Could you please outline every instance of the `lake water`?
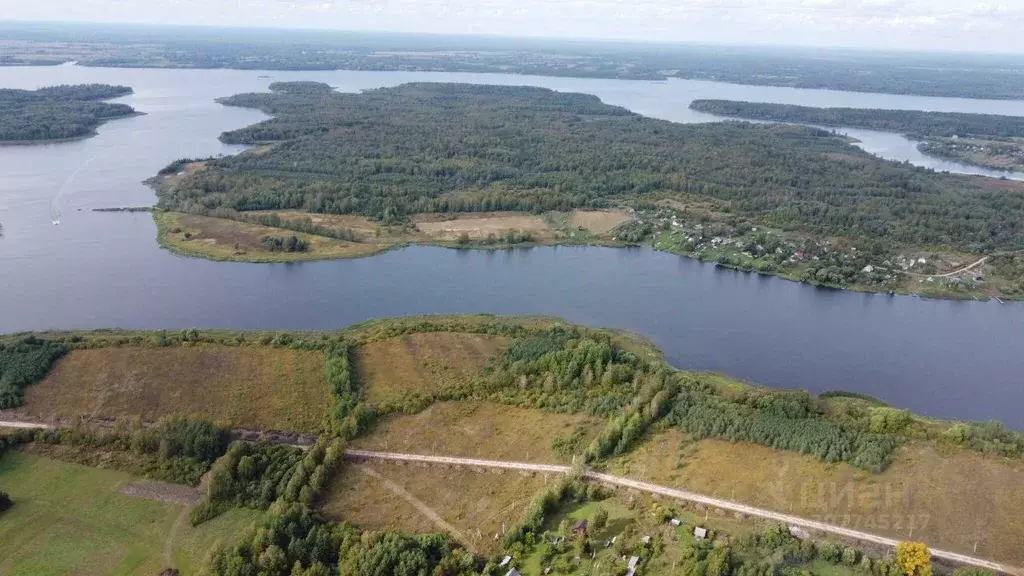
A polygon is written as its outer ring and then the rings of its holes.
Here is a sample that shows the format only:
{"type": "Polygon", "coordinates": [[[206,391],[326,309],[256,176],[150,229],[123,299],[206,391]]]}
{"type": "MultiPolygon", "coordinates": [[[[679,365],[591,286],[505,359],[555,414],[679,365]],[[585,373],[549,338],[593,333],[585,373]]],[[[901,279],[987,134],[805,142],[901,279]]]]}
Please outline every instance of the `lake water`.
{"type": "Polygon", "coordinates": [[[260,79],[257,72],[62,68],[0,68],[0,87],[32,87],[64,83],[101,82],[133,85],[137,93],[122,99],[147,115],[106,123],[95,138],[62,144],[0,148],[0,219],[7,235],[0,243],[0,332],[54,328],[165,328],[332,329],[373,317],[432,313],[483,312],[556,315],[573,322],[631,330],[652,338],[678,367],[716,370],[767,385],[821,390],[842,389],[871,394],[922,413],[977,420],[998,419],[1024,429],[1024,355],[1019,353],[1024,335],[1024,306],[940,301],[839,292],[731,271],[648,249],[552,248],[489,252],[413,247],[366,259],[284,265],[219,263],[174,256],[154,244],[155,227],[148,214],[89,212],[94,207],[153,204],[155,195],[140,182],[175,158],[237,152],[215,140],[219,133],[263,119],[259,112],[218,106],[213,98],[265,88],[274,80],[315,79],[349,91],[423,80],[530,84],[590,93],[638,112],[679,121],[707,120],[686,107],[691,98],[712,97],[818,105],[927,109],[1024,115],[1024,102],[994,102],[769,88],[682,81],[663,83],[490,75],[349,72],[265,73],[274,79],[260,79]]]}

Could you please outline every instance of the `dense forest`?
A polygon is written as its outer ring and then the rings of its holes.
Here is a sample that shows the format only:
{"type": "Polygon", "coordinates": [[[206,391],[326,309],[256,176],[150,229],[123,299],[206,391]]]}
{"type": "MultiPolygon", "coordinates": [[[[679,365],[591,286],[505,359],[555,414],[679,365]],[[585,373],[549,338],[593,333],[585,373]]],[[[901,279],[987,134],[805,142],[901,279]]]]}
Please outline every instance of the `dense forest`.
{"type": "Polygon", "coordinates": [[[130,87],[98,84],[46,87],[34,91],[10,89],[0,89],[0,141],[41,141],[80,137],[92,134],[97,126],[108,120],[132,115],[136,111],[126,104],[113,104],[101,101],[133,93],[130,87]]]}
{"type": "Polygon", "coordinates": [[[1024,137],[1024,118],[1004,115],[871,109],[843,108],[822,108],[770,103],[720,100],[694,100],[690,105],[691,109],[716,115],[749,119],[843,127],[861,128],[902,133],[918,137],[984,136],[1005,138],[1014,137],[1024,137]]]}
{"type": "Polygon", "coordinates": [[[539,88],[443,84],[411,84],[345,95],[305,84],[272,84],[272,92],[238,95],[223,100],[223,104],[257,108],[276,117],[221,136],[228,143],[277,143],[265,152],[215,160],[174,187],[159,191],[162,208],[211,215],[232,215],[235,211],[286,209],[367,216],[386,222],[401,222],[414,213],[502,210],[546,211],[605,207],[613,204],[671,199],[708,201],[721,210],[781,229],[898,244],[946,246],[975,252],[1001,248],[1024,248],[1019,212],[1024,208],[1024,192],[983,188],[983,180],[942,174],[874,158],[827,131],[798,126],[727,123],[684,125],[643,117],[588,95],[561,93],[539,88]]]}
{"type": "Polygon", "coordinates": [[[1024,61],[1017,55],[883,51],[829,48],[799,49],[789,48],[600,42],[403,34],[137,26],[8,23],[0,27],[0,38],[7,40],[11,55],[0,55],[0,65],[50,65],[73,60],[84,66],[192,68],[228,68],[254,70],[338,70],[427,71],[516,74],[580,77],[663,80],[670,77],[746,84],[933,96],[1003,99],[1024,99],[1024,61]]]}

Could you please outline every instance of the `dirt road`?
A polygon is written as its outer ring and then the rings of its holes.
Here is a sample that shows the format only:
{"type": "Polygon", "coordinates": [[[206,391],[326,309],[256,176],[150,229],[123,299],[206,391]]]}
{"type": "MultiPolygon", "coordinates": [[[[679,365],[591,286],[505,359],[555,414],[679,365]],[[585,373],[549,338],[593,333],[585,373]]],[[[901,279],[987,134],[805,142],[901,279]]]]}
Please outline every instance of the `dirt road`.
{"type": "MultiPolygon", "coordinates": [[[[625,487],[678,500],[692,502],[779,522],[809,530],[823,532],[888,547],[895,547],[900,541],[826,523],[780,513],[735,502],[622,477],[591,471],[583,471],[585,478],[612,485],[625,487]]],[[[346,459],[358,461],[370,460],[408,462],[454,466],[514,470],[537,473],[567,474],[572,470],[570,466],[479,459],[357,450],[345,451],[346,459]]],[[[935,557],[963,564],[977,566],[1003,573],[1024,576],[1024,569],[961,554],[932,548],[931,553],[935,557]]],[[[51,428],[45,424],[0,421],[0,427],[25,428],[51,428]]],[[[436,523],[439,518],[432,518],[436,523]]]]}
{"type": "MultiPolygon", "coordinates": [[[[697,503],[787,524],[805,529],[823,532],[894,548],[900,541],[821,522],[815,521],[686,491],[656,485],[640,481],[592,471],[583,471],[585,478],[616,486],[620,486],[679,500],[697,503]]],[[[354,450],[349,450],[345,453],[347,458],[358,460],[363,459],[414,462],[458,466],[507,469],[543,473],[568,473],[572,469],[567,466],[448,457],[354,450]]],[[[1024,576],[1024,570],[978,558],[943,550],[931,549],[932,556],[959,563],[982,567],[999,572],[1024,576]]]]}

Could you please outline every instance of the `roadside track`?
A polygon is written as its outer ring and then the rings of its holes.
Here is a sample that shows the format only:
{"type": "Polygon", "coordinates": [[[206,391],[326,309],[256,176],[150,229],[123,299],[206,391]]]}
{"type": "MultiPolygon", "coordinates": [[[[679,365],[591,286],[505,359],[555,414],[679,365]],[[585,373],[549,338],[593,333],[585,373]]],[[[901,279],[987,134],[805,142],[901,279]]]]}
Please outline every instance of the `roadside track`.
{"type": "MultiPolygon", "coordinates": [[[[584,478],[615,486],[619,486],[682,501],[692,502],[783,523],[804,529],[833,534],[847,538],[893,548],[900,541],[835,525],[755,507],[732,501],[589,470],[584,470],[582,474],[584,478]]],[[[357,461],[373,460],[380,461],[405,462],[475,468],[513,470],[532,473],[569,474],[572,470],[571,466],[440,456],[349,449],[344,454],[346,459],[357,461]]],[[[1006,565],[966,555],[930,547],[932,556],[957,563],[981,567],[1001,573],[1024,576],[1024,569],[1006,565]]],[[[41,423],[6,421],[0,421],[0,428],[47,429],[54,426],[41,423]]]]}

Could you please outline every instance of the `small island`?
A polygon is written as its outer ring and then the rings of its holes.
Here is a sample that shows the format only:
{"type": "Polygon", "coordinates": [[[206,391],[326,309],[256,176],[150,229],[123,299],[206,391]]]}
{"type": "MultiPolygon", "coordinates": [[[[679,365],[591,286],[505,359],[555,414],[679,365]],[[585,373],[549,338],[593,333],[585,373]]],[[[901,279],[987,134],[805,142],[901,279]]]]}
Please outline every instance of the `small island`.
{"type": "Polygon", "coordinates": [[[37,90],[0,89],[0,144],[28,144],[68,140],[94,136],[96,127],[104,122],[138,114],[131,106],[103,101],[131,94],[133,90],[129,87],[100,84],[66,85],[41,88],[37,90]]]}
{"type": "Polygon", "coordinates": [[[843,108],[824,108],[768,103],[719,100],[695,100],[690,105],[691,109],[719,116],[758,120],[868,129],[902,133],[912,140],[919,141],[918,148],[922,153],[989,169],[1009,171],[1024,171],[1024,117],[986,114],[843,108]]]}
{"type": "Polygon", "coordinates": [[[1019,211],[1024,209],[1024,183],[941,173],[879,159],[830,131],[801,126],[735,123],[681,124],[644,117],[591,96],[527,87],[418,83],[351,94],[336,93],[323,83],[272,83],[270,92],[242,94],[220,100],[222,104],[260,109],[274,118],[221,136],[224,142],[254,146],[237,157],[177,160],[151,180],[159,200],[155,213],[160,244],[182,254],[224,260],[271,262],[364,256],[413,242],[467,248],[500,248],[538,244],[644,245],[734,268],[828,287],[955,298],[1024,298],[1024,259],[1019,211]]]}

